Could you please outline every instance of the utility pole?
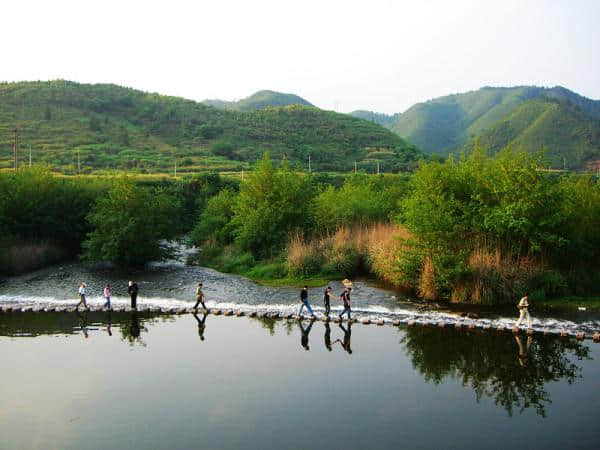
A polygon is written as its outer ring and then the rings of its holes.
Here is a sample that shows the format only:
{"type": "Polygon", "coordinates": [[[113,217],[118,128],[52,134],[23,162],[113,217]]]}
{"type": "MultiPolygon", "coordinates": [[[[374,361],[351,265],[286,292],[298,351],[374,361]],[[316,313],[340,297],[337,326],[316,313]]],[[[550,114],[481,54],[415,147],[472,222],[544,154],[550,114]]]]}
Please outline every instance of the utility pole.
{"type": "Polygon", "coordinates": [[[357,172],[357,162],[355,159],[354,164],[354,173],[356,176],[357,172]]]}
{"type": "Polygon", "coordinates": [[[565,173],[567,169],[566,168],[566,159],[567,158],[563,157],[563,170],[565,173]]]}
{"type": "Polygon", "coordinates": [[[242,166],[241,171],[241,179],[243,182],[244,178],[244,169],[242,166]]]}
{"type": "Polygon", "coordinates": [[[177,177],[177,160],[175,157],[174,164],[174,177],[177,177]]]}
{"type": "Polygon", "coordinates": [[[380,173],[380,163],[381,162],[377,161],[377,175],[381,174],[380,173]]]}
{"type": "Polygon", "coordinates": [[[29,168],[31,168],[32,164],[32,149],[30,144],[29,151],[29,168]]]}
{"type": "Polygon", "coordinates": [[[78,149],[77,154],[77,173],[79,176],[81,167],[80,164],[80,152],[78,149]]]}
{"type": "Polygon", "coordinates": [[[13,142],[13,151],[14,167],[14,171],[17,172],[18,170],[18,127],[13,130],[14,135],[13,142]]]}
{"type": "Polygon", "coordinates": [[[309,153],[308,160],[308,172],[311,173],[311,157],[309,153]]]}

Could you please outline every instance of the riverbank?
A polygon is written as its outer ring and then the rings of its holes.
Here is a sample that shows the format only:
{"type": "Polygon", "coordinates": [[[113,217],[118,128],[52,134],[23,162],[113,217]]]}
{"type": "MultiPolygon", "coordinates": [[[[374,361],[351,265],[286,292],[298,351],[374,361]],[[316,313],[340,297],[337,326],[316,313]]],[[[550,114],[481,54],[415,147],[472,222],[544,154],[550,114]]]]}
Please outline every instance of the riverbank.
{"type": "Polygon", "coordinates": [[[600,297],[578,297],[575,296],[571,297],[561,297],[553,299],[541,300],[535,302],[535,307],[551,310],[558,310],[573,311],[577,310],[586,311],[600,311],[600,297]]]}

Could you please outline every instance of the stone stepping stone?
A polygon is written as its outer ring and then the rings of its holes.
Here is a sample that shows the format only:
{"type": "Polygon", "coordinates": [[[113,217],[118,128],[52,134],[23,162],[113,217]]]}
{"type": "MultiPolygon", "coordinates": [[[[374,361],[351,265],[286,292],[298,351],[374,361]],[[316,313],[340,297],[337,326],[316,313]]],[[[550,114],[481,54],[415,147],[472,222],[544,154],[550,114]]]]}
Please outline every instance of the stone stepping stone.
{"type": "Polygon", "coordinates": [[[401,321],[397,319],[393,320],[392,324],[395,326],[399,326],[401,325],[401,321]]]}
{"type": "Polygon", "coordinates": [[[378,319],[380,320],[377,320],[376,324],[379,326],[381,326],[385,325],[385,321],[382,319],[378,319]]]}
{"type": "Polygon", "coordinates": [[[361,320],[361,324],[367,325],[371,324],[371,320],[369,319],[365,318],[361,320]]]}
{"type": "Polygon", "coordinates": [[[236,312],[236,316],[238,317],[242,317],[245,316],[245,312],[240,310],[236,312]]]}

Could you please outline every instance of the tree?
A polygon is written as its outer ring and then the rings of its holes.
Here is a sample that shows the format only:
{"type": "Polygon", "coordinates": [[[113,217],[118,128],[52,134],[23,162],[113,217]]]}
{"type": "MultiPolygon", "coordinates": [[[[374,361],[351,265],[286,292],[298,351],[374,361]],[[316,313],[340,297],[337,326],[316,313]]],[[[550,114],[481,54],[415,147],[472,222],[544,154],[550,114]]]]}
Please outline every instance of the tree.
{"type": "Polygon", "coordinates": [[[270,257],[284,247],[292,231],[297,229],[304,230],[309,229],[311,225],[310,221],[309,206],[314,194],[310,176],[302,175],[292,172],[286,164],[279,169],[275,169],[267,152],[240,188],[240,193],[235,204],[232,225],[235,229],[235,242],[242,250],[251,251],[255,257],[270,257]]]}
{"type": "Polygon", "coordinates": [[[168,254],[166,247],[161,244],[162,240],[172,238],[175,228],[173,224],[177,218],[178,205],[175,199],[160,189],[154,190],[137,186],[126,177],[117,180],[107,194],[98,199],[94,208],[87,218],[93,229],[83,244],[84,251],[82,256],[85,261],[107,261],[127,266],[141,265],[149,261],[164,259],[168,254]]]}

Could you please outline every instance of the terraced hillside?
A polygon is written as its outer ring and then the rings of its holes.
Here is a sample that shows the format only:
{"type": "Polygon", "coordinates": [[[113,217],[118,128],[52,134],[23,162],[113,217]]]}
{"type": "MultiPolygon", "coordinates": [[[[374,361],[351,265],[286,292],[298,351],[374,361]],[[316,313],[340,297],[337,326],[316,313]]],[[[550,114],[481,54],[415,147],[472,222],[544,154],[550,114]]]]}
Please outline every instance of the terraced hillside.
{"type": "Polygon", "coordinates": [[[275,161],[285,159],[291,163],[305,166],[310,154],[314,170],[342,171],[352,169],[356,160],[360,168],[374,170],[378,160],[384,171],[405,170],[414,166],[421,153],[398,136],[381,126],[343,114],[298,105],[245,112],[222,110],[193,101],[143,92],[113,85],[92,85],[63,81],[9,83],[0,84],[0,167],[9,168],[12,164],[13,129],[19,128],[19,156],[21,165],[27,164],[30,150],[33,162],[48,164],[63,172],[74,173],[79,159],[83,172],[122,169],[153,173],[173,170],[177,160],[178,173],[211,170],[238,170],[260,158],[268,150],[275,161]]]}

